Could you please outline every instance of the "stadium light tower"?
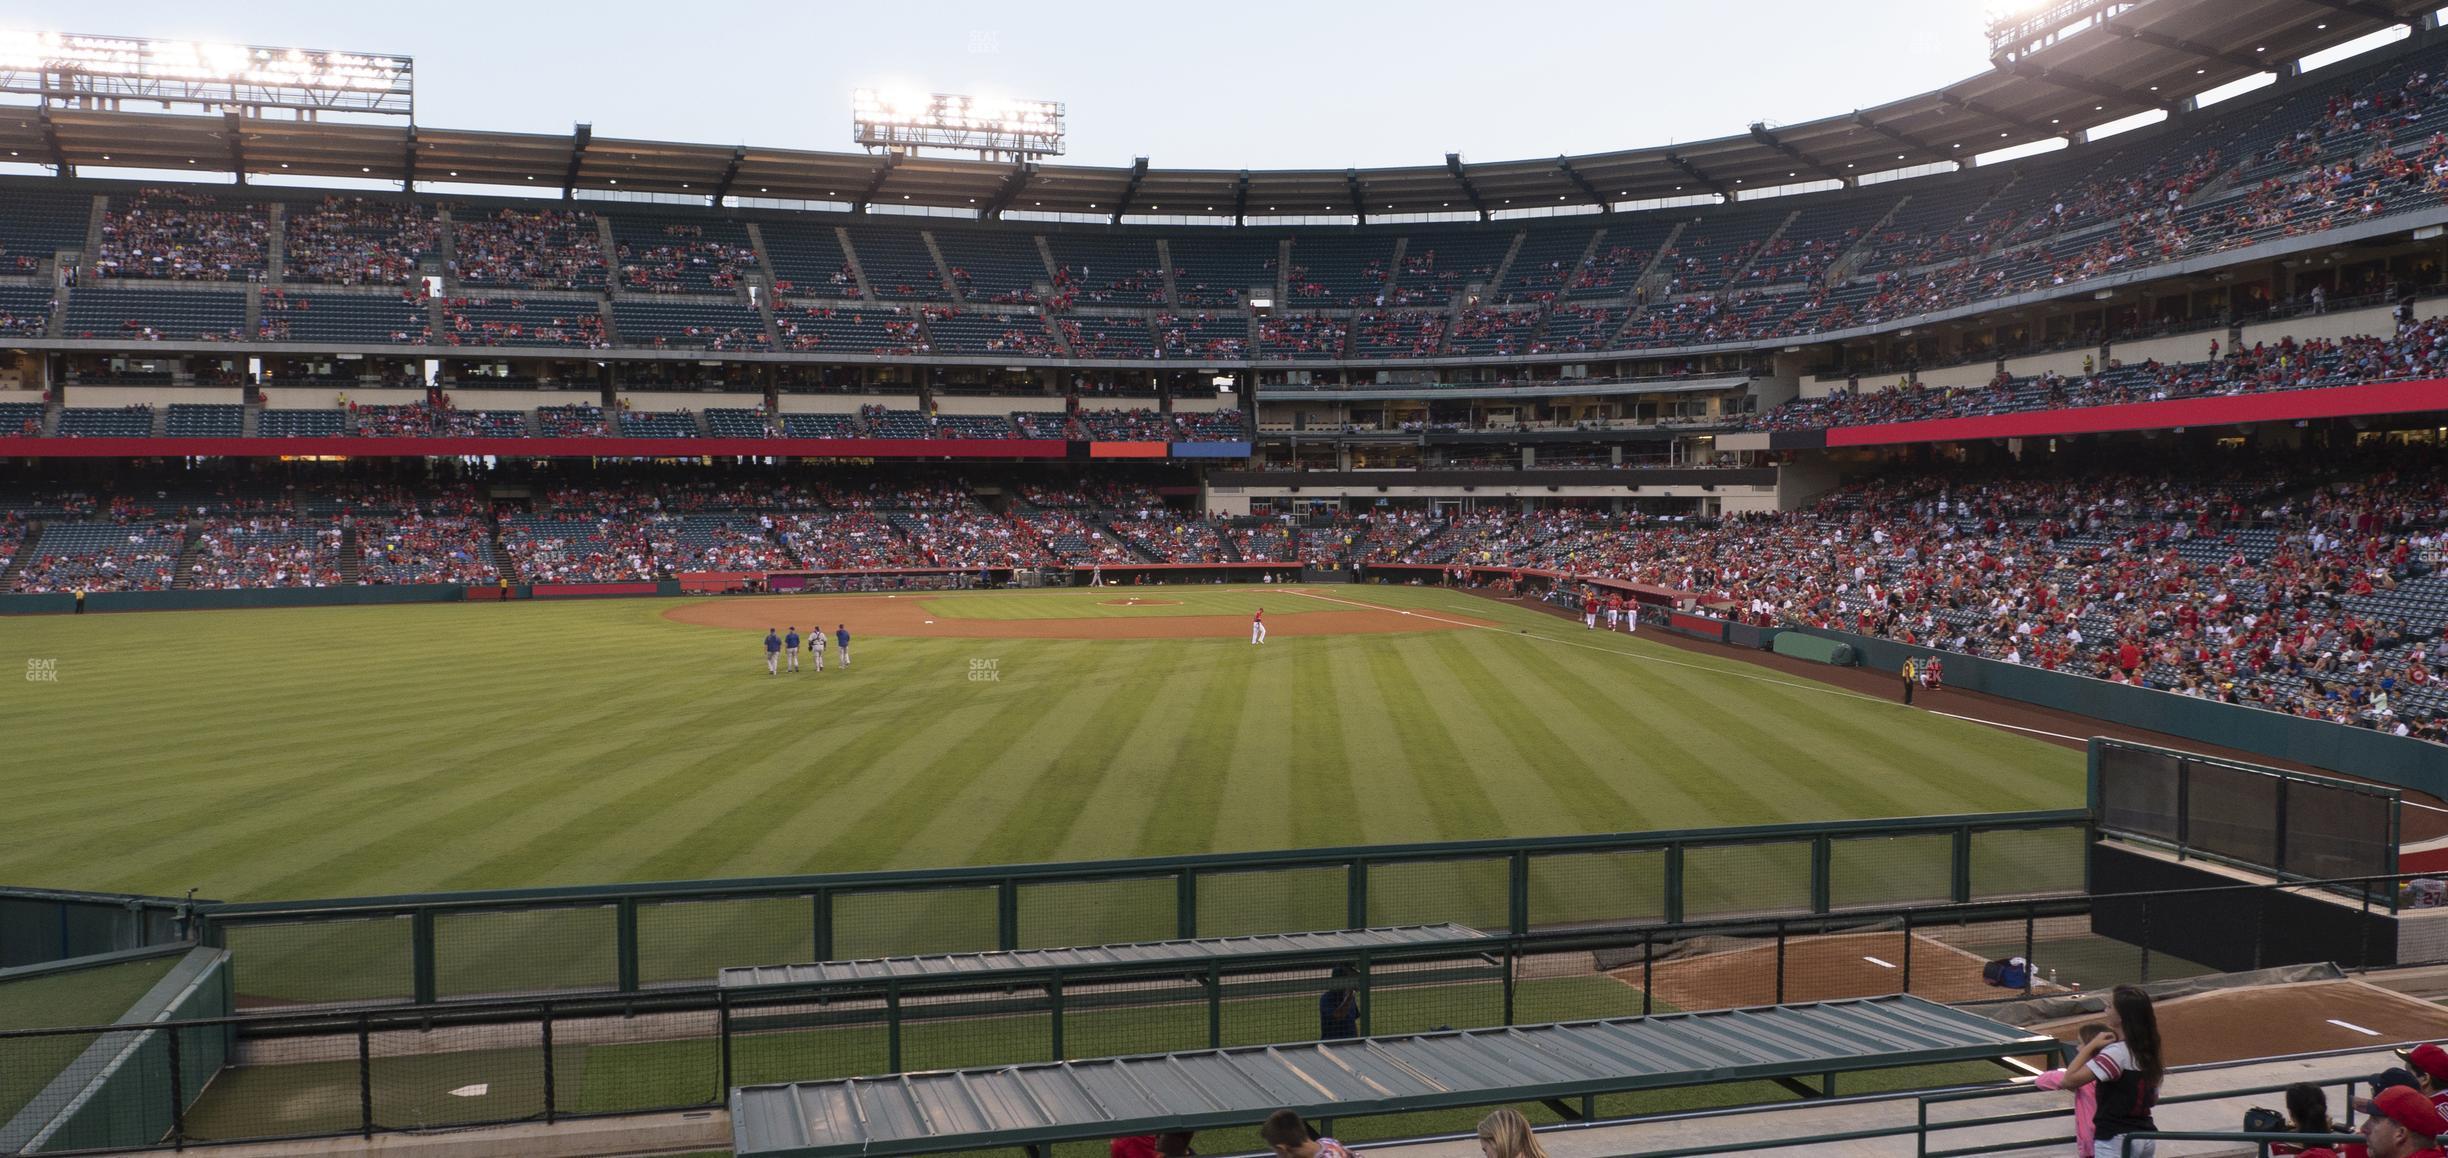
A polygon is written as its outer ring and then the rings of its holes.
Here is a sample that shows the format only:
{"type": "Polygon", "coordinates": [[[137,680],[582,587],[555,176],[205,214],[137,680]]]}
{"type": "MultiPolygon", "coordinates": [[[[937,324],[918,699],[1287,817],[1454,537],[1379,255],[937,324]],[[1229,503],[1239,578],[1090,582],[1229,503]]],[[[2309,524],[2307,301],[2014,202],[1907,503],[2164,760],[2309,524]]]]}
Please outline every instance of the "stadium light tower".
{"type": "Polygon", "coordinates": [[[887,91],[862,88],[852,94],[854,141],[867,150],[906,154],[925,148],[976,152],[980,159],[1020,162],[1061,155],[1065,148],[1065,107],[1059,102],[1009,99],[958,94],[887,91]]]}
{"type": "Polygon", "coordinates": [[[1993,64],[2002,65],[2046,48],[2058,41],[2139,6],[2142,0],[2007,0],[1989,5],[1983,14],[1993,64]]]}
{"type": "Polygon", "coordinates": [[[413,117],[413,61],[400,55],[159,40],[126,37],[0,30],[0,93],[35,96],[44,107],[114,110],[131,100],[258,116],[267,110],[289,110],[305,121],[331,111],[413,117]]]}

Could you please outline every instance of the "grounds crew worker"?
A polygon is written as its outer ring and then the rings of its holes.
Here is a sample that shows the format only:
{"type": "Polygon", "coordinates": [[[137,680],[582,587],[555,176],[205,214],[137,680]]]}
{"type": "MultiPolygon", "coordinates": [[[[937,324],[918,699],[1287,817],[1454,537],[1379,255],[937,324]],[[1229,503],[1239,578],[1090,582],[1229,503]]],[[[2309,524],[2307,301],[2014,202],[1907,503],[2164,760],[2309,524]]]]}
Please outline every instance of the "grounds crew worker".
{"type": "Polygon", "coordinates": [[[1915,659],[1908,658],[1903,664],[1900,671],[1903,687],[1902,702],[1908,706],[1913,702],[1913,694],[1918,675],[1918,668],[1915,659]]]}

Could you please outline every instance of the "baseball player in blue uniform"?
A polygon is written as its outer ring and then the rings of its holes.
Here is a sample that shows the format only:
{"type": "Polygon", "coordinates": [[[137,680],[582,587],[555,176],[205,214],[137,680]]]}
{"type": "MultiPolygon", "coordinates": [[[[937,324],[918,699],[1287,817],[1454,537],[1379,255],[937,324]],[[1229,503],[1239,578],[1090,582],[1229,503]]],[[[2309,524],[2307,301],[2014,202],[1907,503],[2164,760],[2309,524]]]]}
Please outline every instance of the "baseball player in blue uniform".
{"type": "Polygon", "coordinates": [[[783,641],[783,653],[787,658],[787,669],[794,674],[800,670],[799,650],[801,645],[801,638],[794,625],[789,627],[783,641]]]}
{"type": "Polygon", "coordinates": [[[764,642],[768,665],[769,675],[779,673],[779,656],[782,644],[779,635],[770,627],[764,642]]]}
{"type": "Polygon", "coordinates": [[[846,625],[837,625],[836,639],[841,665],[846,670],[850,665],[851,634],[847,630],[846,625]]]}

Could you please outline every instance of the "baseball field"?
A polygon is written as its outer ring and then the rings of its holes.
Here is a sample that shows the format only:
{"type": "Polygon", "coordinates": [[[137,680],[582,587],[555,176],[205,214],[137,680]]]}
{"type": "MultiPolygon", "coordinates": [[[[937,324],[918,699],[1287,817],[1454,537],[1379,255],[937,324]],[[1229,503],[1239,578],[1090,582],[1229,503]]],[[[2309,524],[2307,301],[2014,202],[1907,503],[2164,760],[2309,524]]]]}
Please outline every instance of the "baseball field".
{"type": "Polygon", "coordinates": [[[2082,803],[2079,751],[1644,638],[1593,632],[1539,611],[1434,588],[1230,586],[975,593],[582,601],[64,616],[10,622],[12,650],[58,674],[0,699],[11,757],[0,764],[0,790],[13,804],[0,875],[9,884],[255,899],[1115,857],[1151,854],[2071,807],[2082,803]],[[852,631],[853,666],[767,675],[766,627],[852,631]],[[1270,639],[1253,647],[1248,623],[1263,607],[1270,639]]]}

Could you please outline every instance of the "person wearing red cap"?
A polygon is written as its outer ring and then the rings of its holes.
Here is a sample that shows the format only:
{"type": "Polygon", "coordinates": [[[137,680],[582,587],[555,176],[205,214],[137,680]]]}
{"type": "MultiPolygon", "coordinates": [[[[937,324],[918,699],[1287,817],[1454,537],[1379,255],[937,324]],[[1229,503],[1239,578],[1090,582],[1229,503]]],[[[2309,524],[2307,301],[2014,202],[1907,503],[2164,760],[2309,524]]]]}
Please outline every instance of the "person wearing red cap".
{"type": "MultiPolygon", "coordinates": [[[[2381,1091],[2371,1100],[2371,1116],[2365,1124],[2367,1142],[2361,1148],[2372,1158],[2448,1158],[2438,1146],[2438,1139],[2448,1134],[2448,1122],[2431,1100],[2412,1087],[2396,1086],[2381,1091]]],[[[2339,1158],[2340,1153],[2359,1149],[2351,1144],[2336,1151],[2321,1147],[2303,1151],[2300,1158],[2339,1158]]]]}
{"type": "Polygon", "coordinates": [[[2401,1054],[2417,1080],[2419,1089],[2437,1105],[2448,1104],[2448,1050],[2437,1044],[2423,1043],[2401,1054]]]}

